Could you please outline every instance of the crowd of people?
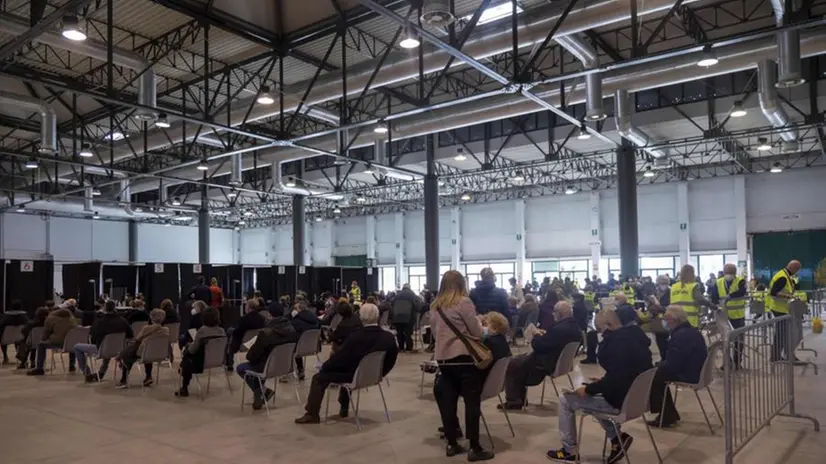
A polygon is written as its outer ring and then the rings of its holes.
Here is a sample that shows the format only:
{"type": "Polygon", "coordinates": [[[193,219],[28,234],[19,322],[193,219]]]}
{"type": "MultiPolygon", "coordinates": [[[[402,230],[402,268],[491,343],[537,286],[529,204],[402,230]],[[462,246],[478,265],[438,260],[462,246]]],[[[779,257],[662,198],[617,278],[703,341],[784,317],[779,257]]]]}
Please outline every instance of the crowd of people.
{"type": "MultiPolygon", "coordinates": [[[[561,396],[558,416],[561,447],[548,451],[548,459],[569,463],[579,460],[575,414],[577,410],[617,413],[636,377],[654,366],[651,341],[643,328],[652,330],[660,356],[649,399],[650,411],[658,415],[649,424],[654,427],[676,427],[681,419],[666,384],[670,382],[697,383],[708,354],[705,339],[700,331],[701,307],[720,308],[734,327],[745,325],[746,298],[760,295],[773,315],[788,314],[800,262],[792,261],[774,276],[763,294],[759,287],[745,282],[734,265],[727,264],[713,283],[698,282],[691,265],[683,266],[675,281],[664,275],[656,279],[612,278],[604,286],[598,278],[588,279],[582,290],[568,279],[531,283],[523,288],[512,278],[510,290],[497,288],[493,270],[482,269],[479,280],[469,292],[465,277],[456,271],[445,272],[437,293],[415,294],[406,283],[396,292],[363,294],[356,282],[339,294],[325,293],[311,300],[302,292],[267,303],[257,291],[243,302],[243,314],[231,327],[222,324],[219,308],[227,303],[215,282],[207,287],[203,278],[185,296],[189,323],[178,332],[180,385],[174,396],[187,397],[193,375],[203,372],[205,348],[211,339],[227,338],[224,364],[228,372],[236,371],[253,393],[253,409],[259,410],[274,393],[247,373],[262,372],[275,347],[298,341],[303,333],[328,326],[329,357],[312,377],[304,414],[294,421],[298,424],[319,424],[322,399],[328,386],[350,382],[360,362],[370,353],[384,352],[383,377],[393,369],[400,353],[414,351],[414,325],[427,314],[430,319],[422,341],[439,368],[434,386],[447,457],[466,453],[469,461],[490,460],[495,454],[481,446],[479,428],[482,388],[492,367],[500,359],[509,358],[505,376],[505,400],[500,410],[523,409],[527,404],[527,387],[538,385],[554,373],[565,346],[576,342],[588,353],[581,363],[598,363],[604,374],[561,396]],[[510,348],[521,331],[533,330],[530,353],[513,356],[510,348]],[[465,405],[464,435],[456,411],[460,396],[465,405]],[[247,349],[241,350],[252,330],[256,335],[247,349]],[[243,362],[234,366],[238,352],[245,351],[243,362]],[[600,304],[606,296],[612,304],[600,310],[600,304]],[[458,442],[463,436],[468,442],[467,449],[458,442]]],[[[30,314],[15,300],[0,319],[0,333],[19,326],[23,337],[15,342],[18,366],[32,376],[44,375],[47,351],[63,349],[68,335],[77,326],[89,326],[88,339],[69,348],[69,373],[79,368],[88,384],[101,381],[113,360],[122,368],[117,388],[127,388],[130,369],[141,360],[141,349],[156,338],[170,339],[170,326],[182,322],[173,302],[167,299],[149,312],[141,295],[131,300],[129,311],[123,313],[113,300],[102,298],[94,311],[80,311],[72,298],[59,305],[48,302],[30,314]],[[102,359],[95,372],[88,357],[101,357],[105,338],[121,334],[127,342],[114,359],[102,359]],[[39,340],[29,340],[35,328],[43,328],[39,340]]],[[[600,421],[612,446],[606,462],[617,463],[630,449],[634,438],[610,421],[600,421]]],[[[339,417],[348,417],[352,402],[346,388],[339,388],[339,417]]],[[[153,386],[152,364],[144,365],[143,387],[153,386]]],[[[784,356],[782,339],[775,339],[772,357],[776,360],[784,356]]],[[[299,356],[295,360],[298,381],[305,379],[306,367],[299,356]]],[[[2,346],[3,364],[9,364],[7,346],[2,346]]]]}

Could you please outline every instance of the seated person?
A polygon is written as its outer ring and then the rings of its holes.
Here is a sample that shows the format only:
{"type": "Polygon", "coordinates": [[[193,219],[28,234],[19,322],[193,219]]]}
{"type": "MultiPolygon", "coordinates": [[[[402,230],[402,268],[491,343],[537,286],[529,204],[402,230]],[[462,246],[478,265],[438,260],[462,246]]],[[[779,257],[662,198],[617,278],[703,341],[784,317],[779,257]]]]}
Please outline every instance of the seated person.
{"type": "Polygon", "coordinates": [[[150,319],[148,310],[146,312],[145,306],[143,300],[137,300],[137,299],[133,301],[132,306],[133,310],[128,314],[127,319],[130,325],[136,322],[149,322],[150,319]]]}
{"type": "MultiPolygon", "coordinates": [[[[559,413],[559,431],[563,448],[548,451],[547,456],[551,460],[563,462],[578,462],[578,441],[575,419],[575,411],[583,409],[614,414],[618,413],[630,388],[636,377],[652,367],[650,340],[638,326],[623,326],[616,311],[604,310],[597,314],[595,323],[598,330],[604,334],[598,349],[598,358],[600,366],[605,370],[604,376],[580,387],[575,391],[563,394],[560,398],[559,413]]],[[[625,455],[633,441],[633,437],[625,433],[618,434],[619,426],[615,426],[609,421],[599,421],[611,443],[611,451],[606,462],[612,464],[620,461],[625,455]]]]}
{"type": "Polygon", "coordinates": [[[635,308],[628,303],[627,296],[621,292],[615,295],[616,310],[620,320],[623,325],[628,325],[637,321],[637,314],[635,308]]]}
{"type": "Polygon", "coordinates": [[[35,366],[35,356],[36,350],[31,350],[28,339],[32,329],[44,327],[47,318],[49,314],[48,308],[44,307],[39,307],[35,312],[32,320],[27,323],[22,329],[22,339],[16,345],[17,358],[19,362],[17,369],[27,369],[27,357],[28,363],[33,369],[35,366]]]}
{"type": "MultiPolygon", "coordinates": [[[[45,374],[43,367],[45,362],[47,349],[62,349],[66,337],[71,330],[77,326],[77,322],[69,309],[62,308],[54,311],[46,318],[44,325],[43,338],[37,346],[35,367],[27,372],[27,375],[36,376],[40,376],[45,374]]],[[[75,372],[75,353],[70,351],[69,356],[69,373],[75,372]]]]}
{"type": "MultiPolygon", "coordinates": [[[[19,300],[15,300],[11,302],[10,310],[5,312],[0,319],[0,339],[2,339],[3,333],[7,327],[20,326],[24,326],[29,322],[25,312],[22,307],[22,302],[19,300]]],[[[2,365],[6,365],[10,363],[8,359],[7,349],[7,345],[2,345],[0,348],[3,356],[2,365]]]]}
{"type": "MultiPolygon", "coordinates": [[[[398,354],[398,348],[393,335],[378,326],[379,313],[375,306],[362,309],[359,313],[363,328],[351,334],[339,350],[331,354],[328,360],[322,364],[320,372],[313,376],[304,415],[296,420],[296,424],[316,424],[320,423],[319,411],[326,390],[331,383],[346,383],[351,382],[361,360],[368,354],[378,351],[385,351],[385,355],[382,375],[386,376],[395,365],[398,354]]],[[[350,399],[347,390],[342,387],[339,391],[340,417],[348,417],[350,399]]]]}
{"type": "Polygon", "coordinates": [[[112,300],[108,300],[104,306],[103,313],[99,316],[91,327],[89,332],[91,343],[82,343],[76,344],[73,348],[77,361],[82,373],[85,375],[85,381],[88,383],[96,382],[100,379],[104,378],[109,365],[110,359],[102,359],[98,374],[96,376],[88,367],[86,361],[87,355],[97,355],[104,339],[107,335],[123,333],[127,339],[133,337],[132,328],[126,320],[117,314],[115,310],[117,304],[112,300]]]}
{"type": "Polygon", "coordinates": [[[662,428],[675,426],[679,422],[680,417],[676,409],[670,392],[666,387],[666,382],[680,382],[693,384],[699,382],[703,366],[708,354],[704,337],[698,329],[691,326],[683,309],[676,305],[667,306],[663,319],[663,325],[671,334],[665,359],[660,362],[652,384],[650,400],[650,411],[659,415],[648,424],[659,428],[662,420],[662,428]],[[663,395],[665,395],[665,407],[663,410],[663,395]]]}
{"type": "Polygon", "coordinates": [[[237,372],[246,382],[253,393],[253,410],[260,410],[266,401],[271,400],[274,390],[267,388],[265,392],[261,392],[261,385],[256,377],[245,377],[245,373],[249,370],[259,373],[263,373],[268,359],[272,351],[279,345],[297,342],[298,338],[295,330],[286,317],[281,316],[271,319],[266,328],[260,331],[255,341],[246,354],[247,362],[241,363],[237,366],[237,372]]]}
{"type": "MultiPolygon", "coordinates": [[[[160,305],[160,309],[164,311],[165,315],[163,325],[167,325],[173,323],[180,323],[180,316],[174,306],[172,300],[168,299],[163,299],[160,305]]],[[[150,314],[150,321],[151,319],[151,312],[150,314]]]]}
{"type": "MultiPolygon", "coordinates": [[[[159,337],[169,340],[169,329],[162,325],[167,314],[161,309],[153,309],[150,313],[150,324],[144,326],[136,336],[133,342],[123,349],[119,356],[122,369],[122,373],[120,381],[116,384],[116,388],[121,389],[128,388],[128,376],[134,363],[140,358],[140,349],[144,342],[152,338],[159,337]]],[[[143,386],[147,387],[153,384],[151,363],[144,363],[145,374],[145,378],[143,382],[143,386]]]]}
{"type": "Polygon", "coordinates": [[[531,343],[533,351],[513,358],[509,364],[506,375],[506,395],[505,408],[518,410],[523,407],[526,401],[527,387],[538,385],[548,376],[553,374],[558,359],[564,347],[569,343],[581,341],[581,334],[575,320],[573,319],[571,304],[564,300],[556,303],[553,311],[555,322],[549,328],[538,330],[531,343]]]}
{"type": "Polygon", "coordinates": [[[234,363],[234,355],[240,350],[243,339],[247,331],[261,329],[266,326],[266,321],[260,310],[259,301],[255,298],[246,300],[245,307],[245,313],[238,321],[237,325],[229,330],[228,335],[229,339],[228,342],[225,362],[227,372],[232,372],[234,363]]]}
{"type": "Polygon", "coordinates": [[[518,311],[516,327],[519,328],[527,327],[529,323],[537,324],[539,313],[539,306],[536,301],[536,297],[531,294],[525,295],[525,302],[520,307],[518,311]]]}
{"type": "MultiPolygon", "coordinates": [[[[305,300],[297,297],[297,301],[291,313],[291,323],[295,330],[299,338],[306,330],[320,329],[320,321],[315,313],[310,309],[305,300]]],[[[305,374],[303,358],[297,357],[296,362],[297,371],[299,380],[304,380],[305,374]]]]}
{"type": "Polygon", "coordinates": [[[182,325],[179,337],[179,347],[182,351],[187,344],[192,343],[192,339],[189,333],[189,329],[199,330],[203,324],[202,321],[202,313],[207,307],[206,303],[199,300],[197,300],[191,303],[190,313],[191,315],[188,322],[188,326],[184,326],[182,325]]]}
{"type": "Polygon", "coordinates": [[[340,322],[330,336],[332,345],[332,351],[335,352],[341,347],[349,336],[362,328],[362,324],[360,318],[355,315],[352,306],[348,303],[340,303],[337,307],[336,311],[342,318],[340,322]]]}
{"type": "MultiPolygon", "coordinates": [[[[181,388],[175,392],[175,396],[180,397],[189,397],[188,387],[194,373],[202,373],[205,353],[204,347],[208,340],[227,336],[224,330],[220,325],[220,318],[218,310],[214,308],[207,307],[199,313],[201,321],[203,324],[197,331],[193,341],[185,346],[182,350],[182,358],[180,368],[179,367],[182,380],[181,388]]],[[[205,304],[199,300],[197,303],[205,304]]]]}

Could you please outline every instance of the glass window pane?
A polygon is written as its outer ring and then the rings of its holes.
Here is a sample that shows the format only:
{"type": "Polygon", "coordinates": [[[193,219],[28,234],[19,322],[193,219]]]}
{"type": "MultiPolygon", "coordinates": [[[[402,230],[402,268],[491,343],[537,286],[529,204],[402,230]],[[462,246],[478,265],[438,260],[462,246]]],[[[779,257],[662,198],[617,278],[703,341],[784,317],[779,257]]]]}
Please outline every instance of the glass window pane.
{"type": "Polygon", "coordinates": [[[539,261],[533,263],[533,270],[536,274],[536,272],[556,272],[559,268],[559,261],[539,261]]]}
{"type": "Polygon", "coordinates": [[[715,279],[719,271],[722,271],[723,267],[723,255],[699,255],[699,271],[697,275],[705,282],[705,281],[712,273],[715,279]]]}
{"type": "Polygon", "coordinates": [[[485,264],[467,264],[465,270],[467,275],[468,274],[479,274],[483,268],[487,267],[487,265],[485,264]]]}
{"type": "Polygon", "coordinates": [[[673,268],[673,257],[644,257],[640,259],[640,265],[641,269],[647,269],[666,268],[670,269],[673,268]]]}
{"type": "Polygon", "coordinates": [[[386,292],[394,291],[397,287],[396,282],[396,271],[395,266],[389,266],[380,268],[380,289],[386,292]]]}
{"type": "Polygon", "coordinates": [[[570,261],[559,261],[559,267],[560,271],[588,271],[588,260],[574,260],[570,261]]]}
{"type": "Polygon", "coordinates": [[[412,277],[413,276],[425,276],[426,274],[426,267],[424,266],[410,266],[412,267],[408,267],[408,275],[412,277]]]}
{"type": "Polygon", "coordinates": [[[504,272],[508,272],[513,273],[514,269],[514,263],[495,263],[488,266],[496,273],[504,272]]]}

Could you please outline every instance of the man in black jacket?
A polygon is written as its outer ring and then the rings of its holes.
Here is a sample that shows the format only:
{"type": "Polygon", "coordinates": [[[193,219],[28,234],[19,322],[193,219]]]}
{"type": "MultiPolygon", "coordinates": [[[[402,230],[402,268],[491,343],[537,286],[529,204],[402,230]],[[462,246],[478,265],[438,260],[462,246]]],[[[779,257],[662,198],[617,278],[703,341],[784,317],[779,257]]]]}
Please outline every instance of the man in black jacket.
{"type": "Polygon", "coordinates": [[[693,384],[699,382],[708,353],[704,337],[698,329],[691,326],[682,307],[675,305],[667,307],[663,320],[663,324],[671,333],[666,357],[658,365],[657,372],[653,380],[650,398],[650,412],[660,414],[648,424],[655,427],[673,427],[679,422],[680,417],[676,409],[670,392],[666,387],[666,382],[679,382],[693,384]],[[665,405],[663,409],[663,401],[665,397],[665,405]]]}
{"type": "Polygon", "coordinates": [[[198,276],[198,283],[195,285],[186,293],[187,299],[196,301],[200,300],[208,304],[212,301],[212,294],[209,288],[205,283],[205,279],[204,276],[198,276]]]}
{"type": "Polygon", "coordinates": [[[228,334],[229,339],[227,347],[225,363],[227,372],[232,372],[234,355],[240,350],[244,337],[248,331],[265,328],[266,324],[265,318],[261,313],[261,308],[257,299],[248,299],[245,305],[245,314],[238,320],[238,324],[234,327],[229,329],[228,334]]]}
{"type": "MultiPolygon", "coordinates": [[[[603,339],[598,348],[598,360],[605,373],[602,378],[582,386],[574,392],[564,394],[560,397],[559,416],[559,430],[563,448],[548,451],[547,457],[552,460],[563,462],[577,462],[578,444],[575,410],[585,410],[615,414],[619,411],[632,384],[639,375],[652,367],[652,363],[649,339],[639,326],[635,325],[622,326],[617,313],[611,310],[605,310],[598,314],[595,322],[598,330],[603,331],[603,339]]],[[[614,464],[622,459],[633,441],[633,436],[619,432],[619,426],[615,427],[610,421],[599,421],[611,443],[611,452],[607,459],[607,464],[614,464]]]]}
{"type": "Polygon", "coordinates": [[[395,296],[392,302],[392,306],[390,316],[390,320],[396,330],[399,349],[402,352],[413,350],[413,342],[412,335],[416,317],[422,306],[422,301],[410,288],[409,284],[405,283],[400,291],[395,296]]]}
{"type": "Polygon", "coordinates": [[[507,294],[505,290],[496,287],[496,280],[494,272],[491,268],[483,268],[480,274],[481,280],[476,282],[475,287],[470,293],[469,297],[473,301],[478,314],[484,314],[491,311],[500,312],[508,321],[510,318],[508,307],[507,294]]]}
{"type": "Polygon", "coordinates": [[[274,393],[272,389],[267,388],[263,393],[258,378],[252,376],[246,377],[245,373],[249,370],[259,373],[263,373],[270,355],[275,348],[280,345],[297,342],[298,336],[295,330],[286,317],[280,316],[271,320],[268,326],[259,332],[255,341],[246,354],[247,362],[239,364],[237,368],[237,374],[243,378],[253,393],[254,397],[252,406],[254,410],[260,410],[265,401],[269,401],[274,393]]]}
{"type": "Polygon", "coordinates": [[[513,358],[508,365],[505,384],[506,394],[505,408],[517,410],[521,409],[524,405],[527,393],[527,387],[538,385],[549,375],[553,375],[559,357],[567,344],[581,342],[582,336],[576,322],[573,318],[571,305],[566,301],[560,301],[554,307],[555,323],[545,331],[534,337],[531,343],[533,352],[513,358]]]}
{"type": "MultiPolygon", "coordinates": [[[[26,325],[28,322],[27,313],[23,309],[21,300],[17,299],[11,302],[10,310],[5,312],[0,319],[0,339],[2,339],[3,333],[7,327],[22,326],[26,325]]],[[[1,345],[3,358],[2,363],[4,365],[9,364],[7,352],[7,345],[1,345]]]]}
{"type": "Polygon", "coordinates": [[[132,338],[134,335],[130,325],[126,320],[115,312],[116,305],[114,300],[109,300],[104,305],[103,312],[95,321],[90,329],[90,344],[81,343],[74,346],[73,350],[77,359],[78,366],[85,375],[85,379],[87,383],[96,382],[100,379],[104,378],[109,364],[110,359],[105,358],[101,360],[101,365],[97,375],[93,374],[87,365],[86,360],[87,355],[98,355],[102,343],[106,335],[124,333],[126,338],[132,338]]]}
{"type": "MultiPolygon", "coordinates": [[[[323,364],[319,373],[313,376],[307,403],[305,407],[306,413],[295,421],[298,424],[320,424],[320,418],[319,414],[325,391],[331,383],[347,383],[352,381],[356,370],[364,357],[371,353],[379,351],[385,352],[384,363],[381,375],[386,376],[395,365],[398,354],[398,348],[392,334],[378,327],[379,312],[374,305],[367,305],[358,312],[364,327],[360,330],[350,335],[340,349],[331,355],[329,359],[323,364]]],[[[345,388],[339,390],[340,417],[348,417],[350,398],[345,388]]]]}

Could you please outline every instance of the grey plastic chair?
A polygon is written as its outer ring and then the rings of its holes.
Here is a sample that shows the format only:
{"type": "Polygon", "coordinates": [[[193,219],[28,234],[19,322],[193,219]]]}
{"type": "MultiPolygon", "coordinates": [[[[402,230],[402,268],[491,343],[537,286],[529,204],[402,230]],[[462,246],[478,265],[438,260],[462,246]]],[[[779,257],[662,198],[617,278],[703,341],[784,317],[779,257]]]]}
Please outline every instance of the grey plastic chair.
{"type": "MultiPolygon", "coordinates": [[[[674,401],[676,404],[678,388],[684,388],[693,390],[711,434],[714,434],[714,430],[699,394],[700,390],[707,390],[710,398],[721,424],[723,424],[723,418],[718,407],[711,391],[710,386],[713,381],[715,366],[715,360],[718,354],[722,349],[722,342],[717,342],[708,347],[708,355],[703,365],[699,381],[694,384],[679,382],[666,382],[666,389],[673,385],[675,389],[674,401]]],[[[666,398],[664,394],[663,399],[662,411],[664,410],[666,398]]],[[[661,416],[660,426],[662,427],[663,416],[661,416]]]]}
{"type": "Polygon", "coordinates": [[[247,343],[254,338],[258,336],[258,335],[262,329],[250,329],[245,332],[242,338],[242,343],[239,349],[239,353],[248,351],[245,345],[243,345],[247,343]]]}
{"type": "MultiPolygon", "coordinates": [[[[105,336],[99,346],[97,354],[91,354],[87,356],[92,370],[97,377],[98,382],[102,381],[97,366],[97,360],[112,359],[118,356],[122,350],[125,344],[126,337],[126,333],[113,333],[105,336]]],[[[116,362],[113,369],[113,380],[116,376],[118,363],[116,362]]]]}
{"type": "MultiPolygon", "coordinates": [[[[272,401],[274,405],[277,389],[278,379],[289,376],[294,370],[294,354],[297,343],[289,343],[276,346],[271,352],[265,365],[263,372],[256,372],[251,370],[247,370],[244,375],[244,381],[248,377],[253,377],[257,379],[261,391],[265,393],[267,380],[273,379],[274,381],[272,401]]],[[[297,383],[293,381],[294,392],[299,405],[302,404],[299,391],[298,392],[297,383]]],[[[243,412],[245,393],[246,388],[242,387],[241,406],[243,412]]],[[[268,402],[264,402],[268,416],[270,411],[268,402]]]]}
{"type": "MultiPolygon", "coordinates": [[[[303,359],[309,356],[316,356],[317,360],[320,361],[319,353],[321,352],[320,345],[321,329],[312,329],[303,332],[300,336],[296,345],[294,358],[296,359],[300,358],[303,359]]],[[[298,375],[297,368],[294,372],[297,377],[298,375]]]]}
{"type": "Polygon", "coordinates": [[[23,325],[6,326],[0,338],[0,345],[12,345],[22,340],[23,338],[22,333],[23,325]]]}
{"type": "MultiPolygon", "coordinates": [[[[355,420],[358,430],[362,430],[358,415],[360,399],[360,391],[369,387],[378,386],[381,396],[387,421],[391,423],[391,416],[387,406],[381,383],[383,379],[383,368],[385,355],[385,351],[376,351],[368,354],[361,360],[353,378],[352,382],[338,385],[332,383],[329,388],[343,388],[347,389],[355,420]],[[355,391],[359,392],[358,397],[354,402],[353,395],[355,391]]],[[[327,395],[325,414],[325,422],[328,416],[330,394],[327,395]]]]}
{"type": "Polygon", "coordinates": [[[421,374],[420,387],[420,396],[424,395],[423,394],[423,390],[425,375],[432,372],[427,372],[428,370],[432,370],[434,375],[438,372],[439,369],[438,362],[432,359],[428,360],[422,361],[420,365],[421,374]]]}
{"type": "Polygon", "coordinates": [[[165,325],[169,330],[168,344],[170,345],[169,353],[169,357],[166,361],[169,365],[171,369],[172,366],[172,360],[174,348],[178,344],[180,333],[180,323],[170,323],[165,325]]]}
{"type": "MultiPolygon", "coordinates": [[[[574,389],[574,385],[570,373],[573,372],[576,355],[580,344],[580,342],[571,342],[564,347],[557,360],[555,370],[553,374],[550,377],[556,396],[559,397],[559,392],[554,380],[556,378],[567,376],[572,389],[574,389]]],[[[545,389],[548,376],[543,380],[540,404],[544,404],[545,389]]]]}
{"type": "MultiPolygon", "coordinates": [[[[483,386],[481,397],[481,402],[493,398],[497,398],[505,417],[513,437],[515,437],[515,433],[509,418],[507,410],[504,406],[501,395],[505,388],[506,373],[511,357],[498,359],[489,372],[483,386]]],[[[481,417],[490,441],[492,449],[496,449],[487,423],[483,413],[482,412],[481,417]]]]}
{"type": "MultiPolygon", "coordinates": [[[[163,362],[169,360],[169,348],[168,337],[160,335],[155,335],[142,341],[138,353],[139,359],[135,362],[140,370],[144,370],[144,364],[157,364],[155,380],[156,385],[160,384],[161,371],[160,367],[163,362]]],[[[142,390],[145,390],[145,385],[142,385],[142,390]]]]}
{"type": "Polygon", "coordinates": [[[131,324],[131,326],[133,333],[133,337],[137,337],[137,336],[143,328],[144,327],[148,325],[148,322],[144,321],[136,321],[131,324]]]}
{"type": "Polygon", "coordinates": [[[200,392],[202,401],[206,398],[200,382],[199,377],[205,373],[207,376],[206,394],[208,395],[211,381],[211,373],[213,369],[219,368],[224,371],[230,393],[233,392],[229,374],[225,370],[225,356],[227,344],[227,337],[216,337],[206,341],[204,348],[204,358],[203,373],[193,375],[200,392]]]}
{"type": "MultiPolygon", "coordinates": [[[[56,365],[55,360],[55,355],[58,354],[71,353],[76,344],[89,343],[89,335],[90,327],[75,327],[69,331],[64,339],[64,343],[62,348],[52,349],[51,356],[52,371],[54,371],[56,365]]],[[[67,374],[65,363],[62,356],[60,356],[62,367],[65,373],[67,374]]]]}
{"type": "MultiPolygon", "coordinates": [[[[645,419],[644,414],[649,408],[649,398],[654,376],[658,368],[652,368],[638,375],[632,384],[624,400],[621,410],[614,414],[584,409],[578,410],[581,414],[579,423],[578,438],[577,463],[581,457],[583,426],[585,416],[591,416],[596,419],[608,421],[612,424],[617,435],[620,435],[619,425],[642,418],[660,464],[663,462],[649,425],[645,419]]],[[[607,443],[607,434],[604,439],[603,457],[607,443]]],[[[625,457],[628,464],[630,464],[630,459],[626,451],[625,457]]],[[[621,440],[619,446],[623,446],[621,440]]]]}

